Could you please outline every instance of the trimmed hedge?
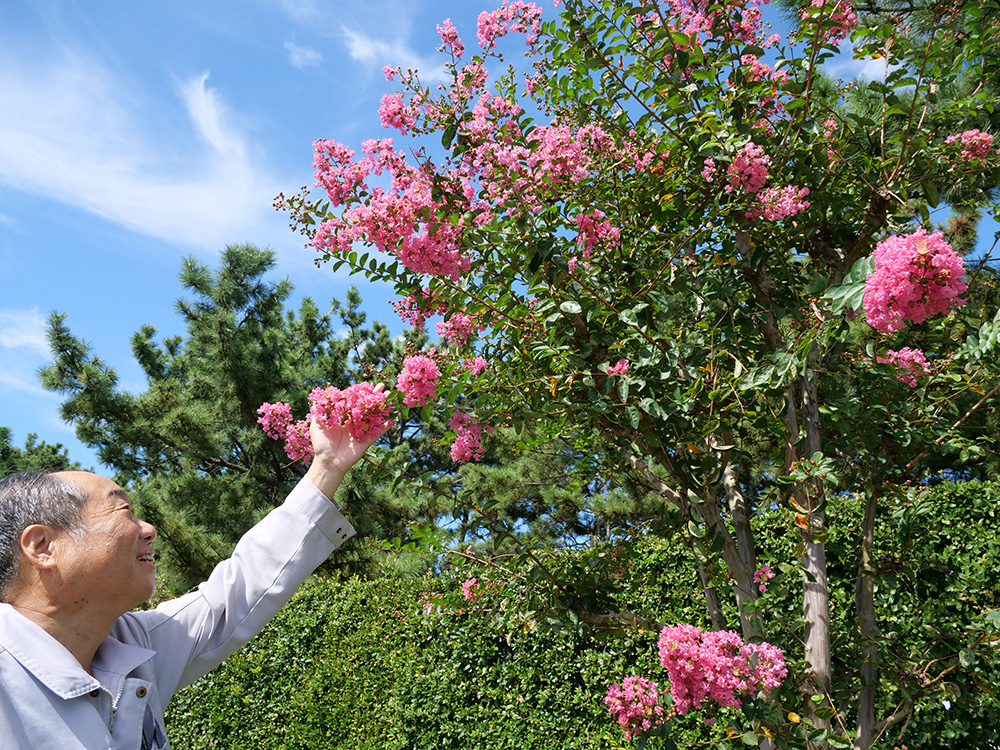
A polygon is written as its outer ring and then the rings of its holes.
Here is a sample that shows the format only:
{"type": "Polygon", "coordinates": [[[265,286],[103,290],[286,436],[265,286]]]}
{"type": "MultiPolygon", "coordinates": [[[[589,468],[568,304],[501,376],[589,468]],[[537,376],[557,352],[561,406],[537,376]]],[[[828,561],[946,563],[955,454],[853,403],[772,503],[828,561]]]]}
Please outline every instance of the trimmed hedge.
{"type": "MultiPolygon", "coordinates": [[[[470,603],[460,597],[462,579],[478,574],[460,570],[411,580],[311,578],[258,638],[209,675],[176,696],[168,709],[168,730],[175,747],[260,749],[505,750],[552,748],[607,750],[628,745],[602,702],[608,685],[634,673],[667,683],[656,654],[656,633],[633,630],[605,638],[570,615],[552,616],[556,608],[526,576],[487,582],[479,571],[482,597],[470,603]]],[[[937,488],[925,500],[882,508],[876,558],[883,633],[892,656],[882,663],[886,671],[913,669],[929,648],[947,659],[962,651],[962,662],[938,687],[942,692],[919,697],[904,740],[912,748],[982,747],[1000,718],[994,687],[1000,683],[997,629],[984,615],[999,606],[995,581],[1000,552],[997,530],[1000,484],[968,483],[937,488]]],[[[622,548],[549,555],[547,563],[562,573],[571,596],[598,611],[630,610],[663,623],[687,622],[706,627],[699,583],[685,545],[677,541],[647,538],[622,548]]],[[[830,507],[833,521],[828,548],[834,625],[841,634],[851,634],[853,619],[854,536],[860,507],[847,495],[830,507]]],[[[796,574],[778,576],[762,601],[771,641],[795,654],[796,574]]],[[[796,538],[794,526],[775,523],[760,563],[789,558],[796,538]]],[[[719,740],[721,728],[708,729],[694,711],[675,726],[678,744],[719,740]]],[[[884,710],[902,698],[891,675],[880,691],[884,710]]],[[[835,645],[835,657],[857,663],[851,636],[835,645]]],[[[891,732],[878,746],[887,749],[900,742],[891,732]]],[[[668,746],[654,737],[647,748],[668,746]]]]}
{"type": "MultiPolygon", "coordinates": [[[[608,686],[630,674],[657,672],[655,632],[635,632],[623,637],[601,638],[590,628],[548,618],[541,610],[531,619],[490,609],[527,595],[528,585],[515,579],[493,589],[472,606],[458,595],[465,573],[408,580],[310,579],[269,626],[254,640],[215,671],[174,697],[167,712],[168,731],[174,746],[255,750],[370,748],[379,750],[429,748],[512,750],[554,747],[583,750],[622,746],[622,734],[602,702],[608,686]]],[[[645,595],[658,588],[660,597],[697,596],[697,589],[683,579],[690,570],[665,543],[657,542],[632,567],[633,581],[641,581],[645,595]]]]}

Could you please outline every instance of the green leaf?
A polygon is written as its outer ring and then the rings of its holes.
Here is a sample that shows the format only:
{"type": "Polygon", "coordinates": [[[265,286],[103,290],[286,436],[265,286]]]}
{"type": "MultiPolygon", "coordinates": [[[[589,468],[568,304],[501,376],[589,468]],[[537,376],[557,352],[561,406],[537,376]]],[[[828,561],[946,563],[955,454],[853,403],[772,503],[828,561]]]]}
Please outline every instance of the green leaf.
{"type": "Polygon", "coordinates": [[[582,312],[582,307],[578,302],[570,300],[560,303],[559,309],[563,312],[569,314],[578,314],[582,312]]]}
{"type": "Polygon", "coordinates": [[[927,199],[928,204],[933,208],[936,208],[939,204],[939,193],[937,188],[931,180],[928,179],[921,182],[921,186],[927,199]]]}
{"type": "Polygon", "coordinates": [[[845,307],[855,311],[859,310],[863,304],[866,278],[874,271],[874,257],[867,256],[857,260],[841,284],[829,287],[822,296],[831,301],[831,312],[838,315],[845,307]]]}

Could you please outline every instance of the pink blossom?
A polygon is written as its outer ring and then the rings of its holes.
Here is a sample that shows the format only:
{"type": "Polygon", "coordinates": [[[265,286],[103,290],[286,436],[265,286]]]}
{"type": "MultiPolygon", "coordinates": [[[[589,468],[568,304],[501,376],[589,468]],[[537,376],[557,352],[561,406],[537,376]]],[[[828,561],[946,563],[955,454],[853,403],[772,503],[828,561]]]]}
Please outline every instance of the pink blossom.
{"type": "Polygon", "coordinates": [[[464,45],[458,35],[457,30],[452,23],[450,18],[443,21],[436,29],[442,41],[442,47],[452,55],[456,59],[462,56],[464,52],[464,45]]]}
{"type": "Polygon", "coordinates": [[[674,627],[664,627],[659,638],[660,662],[667,670],[671,684],[672,695],[679,714],[684,714],[693,708],[700,708],[704,700],[712,700],[724,707],[740,708],[742,696],[778,686],[787,673],[782,652],[770,644],[745,644],[738,634],[727,631],[704,631],[691,625],[681,624],[674,627]]]}
{"type": "Polygon", "coordinates": [[[904,347],[898,351],[888,350],[885,356],[876,356],[877,362],[883,364],[892,364],[897,370],[897,380],[915,389],[918,384],[915,375],[925,375],[930,373],[930,366],[922,351],[908,347],[904,347]]]}
{"type": "Polygon", "coordinates": [[[760,41],[761,19],[760,5],[766,4],[767,0],[751,0],[740,4],[739,15],[726,15],[730,11],[724,5],[700,0],[665,0],[661,14],[670,19],[674,29],[691,37],[700,44],[703,36],[716,33],[726,39],[749,41],[760,41]]]}
{"type": "Polygon", "coordinates": [[[284,441],[284,448],[291,461],[303,460],[308,463],[313,453],[309,431],[309,424],[307,420],[293,422],[290,404],[282,402],[272,404],[265,402],[257,411],[259,417],[257,421],[261,424],[265,434],[276,440],[284,441]]]}
{"type": "Polygon", "coordinates": [[[759,591],[762,593],[767,591],[766,581],[768,581],[776,576],[768,565],[761,566],[754,574],[753,579],[754,583],[758,584],[759,591]]]}
{"type": "Polygon", "coordinates": [[[436,324],[437,333],[456,346],[463,346],[473,337],[478,334],[481,326],[472,315],[462,313],[454,313],[446,320],[436,324]]]}
{"type": "Polygon", "coordinates": [[[589,259],[594,249],[598,247],[607,248],[617,247],[620,242],[620,232],[605,218],[605,214],[600,211],[594,211],[589,213],[579,214],[575,217],[578,233],[577,243],[582,249],[582,255],[583,259],[589,259]]]}
{"type": "Polygon", "coordinates": [[[497,40],[512,31],[526,34],[529,47],[534,45],[540,29],[541,8],[534,3],[521,0],[504,0],[501,8],[491,12],[481,12],[477,24],[477,41],[484,52],[494,48],[497,40]]]}
{"type": "Polygon", "coordinates": [[[265,402],[257,409],[258,421],[266,434],[274,439],[283,439],[285,432],[292,421],[291,408],[288,403],[279,402],[273,404],[265,402]]]}
{"type": "Polygon", "coordinates": [[[849,3],[844,0],[812,0],[810,7],[800,12],[804,27],[811,32],[819,34],[819,39],[824,43],[831,42],[836,44],[850,35],[859,22],[849,3]]]}
{"type": "Polygon", "coordinates": [[[416,125],[416,113],[413,108],[405,104],[401,94],[391,93],[382,96],[378,111],[383,128],[395,128],[405,135],[409,133],[416,125]]]}
{"type": "Polygon", "coordinates": [[[765,155],[762,147],[753,143],[748,143],[740,151],[727,169],[730,184],[726,186],[726,191],[731,191],[735,188],[740,188],[748,194],[755,194],[761,190],[769,176],[768,166],[771,157],[765,155]]]}
{"type": "Polygon", "coordinates": [[[472,602],[481,596],[482,590],[478,582],[477,578],[473,577],[462,583],[462,597],[466,600],[472,602]]]}
{"type": "Polygon", "coordinates": [[[556,124],[536,127],[531,133],[531,138],[536,144],[526,161],[528,167],[534,170],[537,179],[546,179],[557,185],[566,182],[578,182],[588,175],[587,168],[590,160],[579,137],[568,127],[556,124]]]}
{"type": "Polygon", "coordinates": [[[463,367],[469,372],[471,376],[476,377],[483,373],[489,366],[487,361],[482,356],[477,356],[466,359],[463,363],[463,367]]]}
{"type": "Polygon", "coordinates": [[[436,363],[428,357],[419,355],[406,358],[396,383],[398,390],[404,394],[404,404],[409,407],[418,406],[424,406],[436,396],[437,387],[440,371],[436,363]]]}
{"type": "Polygon", "coordinates": [[[359,441],[365,441],[382,429],[391,415],[386,392],[376,391],[370,383],[362,382],[341,390],[332,386],[314,389],[308,398],[311,404],[310,416],[322,425],[346,425],[353,439],[359,441]]]}
{"type": "Polygon", "coordinates": [[[316,185],[325,187],[332,207],[341,206],[352,196],[366,189],[365,179],[372,170],[373,165],[370,159],[355,163],[353,159],[355,152],[337,141],[329,140],[318,140],[313,143],[314,155],[313,163],[316,185]]]}
{"type": "Polygon", "coordinates": [[[758,193],[758,205],[751,209],[746,215],[749,220],[761,217],[767,220],[778,221],[793,215],[810,206],[810,201],[803,200],[809,193],[809,188],[801,188],[791,185],[767,188],[758,193]]]}
{"type": "Polygon", "coordinates": [[[472,460],[478,461],[482,458],[484,451],[482,443],[482,436],[483,426],[471,416],[459,411],[455,411],[449,421],[449,428],[456,431],[457,436],[450,450],[452,460],[458,463],[466,463],[472,460]]]}
{"type": "Polygon", "coordinates": [[[925,229],[921,228],[909,235],[894,235],[879,243],[874,251],[875,271],[867,277],[864,296],[864,308],[869,325],[887,334],[901,329],[907,319],[919,323],[933,315],[944,312],[953,305],[961,305],[965,301],[958,296],[967,290],[968,286],[963,280],[964,266],[961,257],[957,255],[939,232],[928,235],[925,229]]]}
{"type": "Polygon", "coordinates": [[[626,740],[630,740],[657,725],[662,724],[664,711],[658,704],[659,698],[659,688],[657,683],[641,677],[631,676],[624,679],[620,687],[617,682],[611,685],[604,699],[606,705],[624,731],[626,740]]]}
{"type": "Polygon", "coordinates": [[[714,172],[717,166],[713,158],[709,158],[704,161],[704,167],[701,173],[702,177],[709,183],[714,182],[714,172]]]}
{"type": "Polygon", "coordinates": [[[284,436],[286,453],[292,461],[302,461],[307,464],[312,460],[313,452],[310,434],[309,420],[299,420],[289,425],[284,436]]]}
{"type": "Polygon", "coordinates": [[[626,359],[622,359],[608,368],[608,374],[615,376],[623,376],[628,374],[630,369],[630,362],[626,359]]]}
{"type": "Polygon", "coordinates": [[[788,73],[782,70],[777,70],[766,64],[759,58],[754,55],[748,54],[741,57],[741,62],[746,68],[744,75],[745,79],[753,82],[765,80],[771,80],[779,84],[783,84],[787,82],[788,78],[788,73]]]}
{"type": "Polygon", "coordinates": [[[425,287],[418,293],[413,293],[391,303],[398,316],[405,322],[416,328],[423,329],[427,317],[445,313],[448,309],[446,304],[439,302],[435,302],[429,288],[425,287]]]}
{"type": "MultiPolygon", "coordinates": [[[[945,140],[946,145],[955,144],[954,148],[958,150],[958,157],[965,161],[979,161],[988,157],[992,148],[994,140],[993,136],[978,129],[971,129],[957,135],[948,136],[945,140]]],[[[953,166],[957,166],[957,161],[952,160],[953,166]]]]}

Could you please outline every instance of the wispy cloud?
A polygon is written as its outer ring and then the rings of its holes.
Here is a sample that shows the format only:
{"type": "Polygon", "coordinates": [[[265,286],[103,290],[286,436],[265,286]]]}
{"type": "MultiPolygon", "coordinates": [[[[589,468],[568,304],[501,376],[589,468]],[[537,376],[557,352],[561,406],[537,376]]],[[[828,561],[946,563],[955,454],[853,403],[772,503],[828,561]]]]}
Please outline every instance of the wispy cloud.
{"type": "Polygon", "coordinates": [[[46,336],[46,321],[36,307],[30,310],[0,309],[0,347],[7,349],[24,348],[48,356],[49,348],[46,336]]]}
{"type": "Polygon", "coordinates": [[[178,82],[173,109],[150,105],[151,96],[96,59],[54,46],[47,55],[26,59],[12,51],[0,52],[0,183],[81,208],[136,231],[176,243],[213,250],[257,230],[264,220],[274,221],[270,202],[283,184],[258,165],[264,160],[251,157],[252,149],[235,116],[226,107],[219,92],[208,87],[208,73],[178,82]]]}
{"type": "Polygon", "coordinates": [[[346,27],[341,28],[351,58],[367,67],[380,69],[387,65],[398,66],[404,70],[409,69],[419,70],[424,80],[431,80],[442,77],[445,71],[439,59],[419,55],[403,40],[388,41],[373,37],[346,27]]]}
{"type": "Polygon", "coordinates": [[[10,391],[37,396],[47,394],[42,388],[36,374],[38,368],[50,358],[50,351],[45,333],[46,320],[36,307],[32,309],[0,309],[0,374],[0,393],[10,391]]]}
{"type": "Polygon", "coordinates": [[[311,67],[318,67],[322,62],[322,54],[318,51],[311,48],[299,45],[291,41],[286,41],[284,47],[288,55],[289,63],[294,67],[298,69],[303,69],[311,67]]]}
{"type": "Polygon", "coordinates": [[[884,80],[887,74],[886,61],[882,59],[869,57],[858,59],[852,58],[850,50],[846,48],[825,63],[824,67],[829,75],[846,80],[884,80]]]}

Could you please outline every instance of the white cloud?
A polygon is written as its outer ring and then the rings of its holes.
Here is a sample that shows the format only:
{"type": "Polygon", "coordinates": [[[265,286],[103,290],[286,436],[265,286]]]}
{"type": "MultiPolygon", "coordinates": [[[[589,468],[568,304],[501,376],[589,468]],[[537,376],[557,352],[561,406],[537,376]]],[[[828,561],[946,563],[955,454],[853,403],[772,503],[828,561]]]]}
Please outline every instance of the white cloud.
{"type": "Polygon", "coordinates": [[[284,47],[288,54],[289,63],[294,67],[301,70],[310,67],[318,67],[322,62],[322,54],[318,51],[289,41],[284,43],[284,47]]]}
{"type": "Polygon", "coordinates": [[[46,395],[36,374],[38,369],[50,359],[50,349],[45,335],[46,319],[36,308],[30,309],[0,309],[0,364],[0,393],[13,392],[35,396],[46,395]]]}
{"type": "Polygon", "coordinates": [[[346,41],[351,58],[370,68],[380,69],[387,65],[398,66],[404,70],[409,69],[419,70],[423,79],[427,81],[442,77],[444,73],[443,65],[432,58],[424,58],[410,48],[408,44],[402,41],[387,42],[347,28],[342,26],[342,32],[346,41]]]}
{"type": "Polygon", "coordinates": [[[86,210],[132,230],[179,244],[213,250],[247,236],[260,236],[274,221],[271,202],[284,183],[261,168],[244,133],[216,90],[207,87],[207,73],[178,83],[173,109],[170,101],[151,104],[152,96],[99,62],[62,48],[32,57],[0,50],[0,183],[86,210]]]}
{"type": "Polygon", "coordinates": [[[178,87],[188,112],[197,131],[212,148],[217,155],[232,164],[243,165],[247,162],[246,149],[241,136],[228,126],[228,114],[216,91],[206,87],[209,73],[204,73],[181,83],[178,87]]]}
{"type": "Polygon", "coordinates": [[[886,63],[885,59],[868,57],[860,59],[853,59],[851,49],[845,46],[840,52],[824,64],[827,73],[835,78],[846,80],[884,81],[887,74],[886,63]]]}
{"type": "Polygon", "coordinates": [[[48,356],[49,352],[49,347],[46,337],[46,319],[39,312],[37,308],[28,310],[0,309],[0,346],[7,349],[24,348],[48,356]]]}

